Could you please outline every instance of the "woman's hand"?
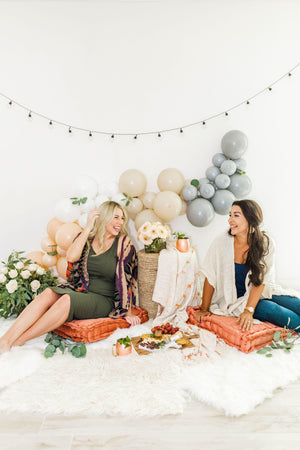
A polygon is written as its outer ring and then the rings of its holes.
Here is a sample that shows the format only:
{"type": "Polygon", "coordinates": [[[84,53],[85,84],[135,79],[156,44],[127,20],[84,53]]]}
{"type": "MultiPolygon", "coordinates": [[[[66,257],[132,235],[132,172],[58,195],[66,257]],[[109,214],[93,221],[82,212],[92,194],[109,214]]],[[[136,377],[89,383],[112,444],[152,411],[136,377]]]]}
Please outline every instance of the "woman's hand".
{"type": "Polygon", "coordinates": [[[127,313],[124,317],[127,322],[132,326],[134,326],[140,324],[141,322],[139,317],[133,314],[129,313],[127,313]]]}
{"type": "Polygon", "coordinates": [[[239,316],[238,321],[242,330],[250,330],[253,324],[253,317],[252,313],[246,310],[239,316]]]}
{"type": "Polygon", "coordinates": [[[194,314],[195,319],[199,322],[201,322],[201,318],[206,316],[210,316],[211,314],[210,312],[206,310],[200,310],[202,309],[195,311],[194,314]]]}
{"type": "Polygon", "coordinates": [[[100,214],[98,210],[99,209],[92,209],[88,214],[86,226],[85,228],[91,231],[94,226],[95,223],[98,218],[99,218],[100,214]]]}

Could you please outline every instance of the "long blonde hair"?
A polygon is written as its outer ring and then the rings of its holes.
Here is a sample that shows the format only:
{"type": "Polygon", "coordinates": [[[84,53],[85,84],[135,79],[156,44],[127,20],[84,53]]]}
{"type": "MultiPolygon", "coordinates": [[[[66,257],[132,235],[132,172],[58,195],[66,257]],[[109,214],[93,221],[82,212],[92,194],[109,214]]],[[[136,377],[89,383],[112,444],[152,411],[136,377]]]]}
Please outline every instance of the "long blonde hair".
{"type": "Polygon", "coordinates": [[[120,230],[119,235],[128,235],[127,231],[126,226],[128,220],[128,216],[125,210],[119,203],[112,201],[106,201],[97,208],[100,214],[100,215],[95,222],[94,226],[89,235],[88,242],[97,235],[99,243],[99,250],[101,254],[105,250],[104,241],[104,236],[106,231],[106,227],[112,220],[116,212],[116,209],[120,209],[122,212],[125,220],[120,230]]]}

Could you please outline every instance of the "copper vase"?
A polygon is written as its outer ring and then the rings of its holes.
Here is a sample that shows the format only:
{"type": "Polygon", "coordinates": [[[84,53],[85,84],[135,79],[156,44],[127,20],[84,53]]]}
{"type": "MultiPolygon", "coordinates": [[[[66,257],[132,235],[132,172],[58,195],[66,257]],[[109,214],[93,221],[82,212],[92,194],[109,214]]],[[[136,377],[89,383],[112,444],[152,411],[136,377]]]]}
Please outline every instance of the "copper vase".
{"type": "Polygon", "coordinates": [[[181,239],[177,239],[176,244],[176,249],[181,252],[184,253],[189,251],[190,245],[189,238],[179,238],[181,239]]]}

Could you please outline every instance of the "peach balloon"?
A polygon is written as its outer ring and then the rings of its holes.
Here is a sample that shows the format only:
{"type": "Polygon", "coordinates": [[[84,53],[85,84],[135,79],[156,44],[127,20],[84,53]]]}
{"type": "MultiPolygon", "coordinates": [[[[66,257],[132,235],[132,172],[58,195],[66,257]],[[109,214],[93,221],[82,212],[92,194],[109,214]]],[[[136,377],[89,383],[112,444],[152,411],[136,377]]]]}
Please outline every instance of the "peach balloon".
{"type": "Polygon", "coordinates": [[[62,224],[63,226],[63,222],[60,221],[55,217],[48,222],[47,227],[47,232],[49,236],[52,240],[55,240],[55,236],[58,229],[62,224]]]}
{"type": "Polygon", "coordinates": [[[180,214],[182,207],[182,202],[180,198],[176,193],[169,191],[164,191],[158,193],[155,198],[153,204],[153,208],[155,213],[159,217],[165,222],[168,222],[172,220],[180,214]]]}
{"type": "Polygon", "coordinates": [[[32,263],[36,263],[40,265],[43,265],[42,260],[44,253],[40,251],[33,251],[35,252],[31,252],[27,254],[26,253],[26,258],[31,260],[32,263]]]}
{"type": "Polygon", "coordinates": [[[128,206],[126,206],[126,209],[131,218],[134,217],[136,217],[137,214],[143,210],[143,205],[142,201],[138,198],[133,198],[130,202],[128,206]]]}
{"type": "Polygon", "coordinates": [[[57,251],[56,250],[56,244],[54,240],[53,240],[49,237],[44,237],[41,242],[41,246],[42,250],[46,252],[46,253],[51,252],[57,251]]]}
{"type": "Polygon", "coordinates": [[[187,209],[187,205],[185,201],[182,201],[182,207],[180,212],[179,215],[183,215],[186,214],[187,209]]]}
{"type": "Polygon", "coordinates": [[[57,246],[57,251],[58,255],[62,256],[66,256],[66,250],[62,249],[61,247],[57,246]]]}
{"type": "Polygon", "coordinates": [[[161,192],[162,191],[170,191],[174,192],[178,195],[180,193],[185,183],[185,179],[181,172],[177,169],[173,168],[169,168],[164,170],[159,174],[157,181],[158,186],[161,192]]]}
{"type": "Polygon", "coordinates": [[[65,250],[67,250],[72,243],[74,239],[81,231],[82,230],[80,226],[74,223],[65,223],[57,230],[56,234],[55,239],[59,247],[60,247],[65,250]]]}
{"type": "Polygon", "coordinates": [[[135,227],[137,231],[144,223],[148,221],[151,222],[160,222],[160,221],[159,217],[155,214],[153,210],[149,209],[146,209],[137,214],[137,215],[135,219],[135,227]]]}
{"type": "Polygon", "coordinates": [[[134,169],[129,169],[121,174],[119,181],[119,191],[128,195],[132,197],[136,197],[141,195],[145,192],[147,181],[143,173],[138,170],[134,169]]]}
{"type": "Polygon", "coordinates": [[[152,192],[145,192],[140,198],[142,201],[145,207],[146,208],[150,209],[153,208],[153,201],[156,195],[156,193],[152,192]]]}
{"type": "Polygon", "coordinates": [[[67,262],[67,258],[63,256],[59,258],[57,262],[56,267],[58,274],[60,277],[66,280],[67,276],[66,278],[67,262]]]}
{"type": "Polygon", "coordinates": [[[42,265],[47,267],[51,267],[55,266],[57,261],[57,257],[56,256],[52,256],[47,254],[44,254],[42,260],[42,265]]]}

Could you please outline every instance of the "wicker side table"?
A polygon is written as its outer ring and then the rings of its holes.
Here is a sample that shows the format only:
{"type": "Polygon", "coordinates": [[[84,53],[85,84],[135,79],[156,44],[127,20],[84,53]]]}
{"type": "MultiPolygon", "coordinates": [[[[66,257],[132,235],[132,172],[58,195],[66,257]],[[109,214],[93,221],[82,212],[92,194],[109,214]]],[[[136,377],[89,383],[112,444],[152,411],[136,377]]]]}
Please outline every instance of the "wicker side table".
{"type": "Polygon", "coordinates": [[[158,304],[152,301],[152,298],[156,279],[158,264],[159,253],[145,253],[144,249],[137,252],[138,260],[138,284],[139,306],[144,309],[148,311],[149,318],[152,318],[156,317],[158,306],[158,304]]]}

